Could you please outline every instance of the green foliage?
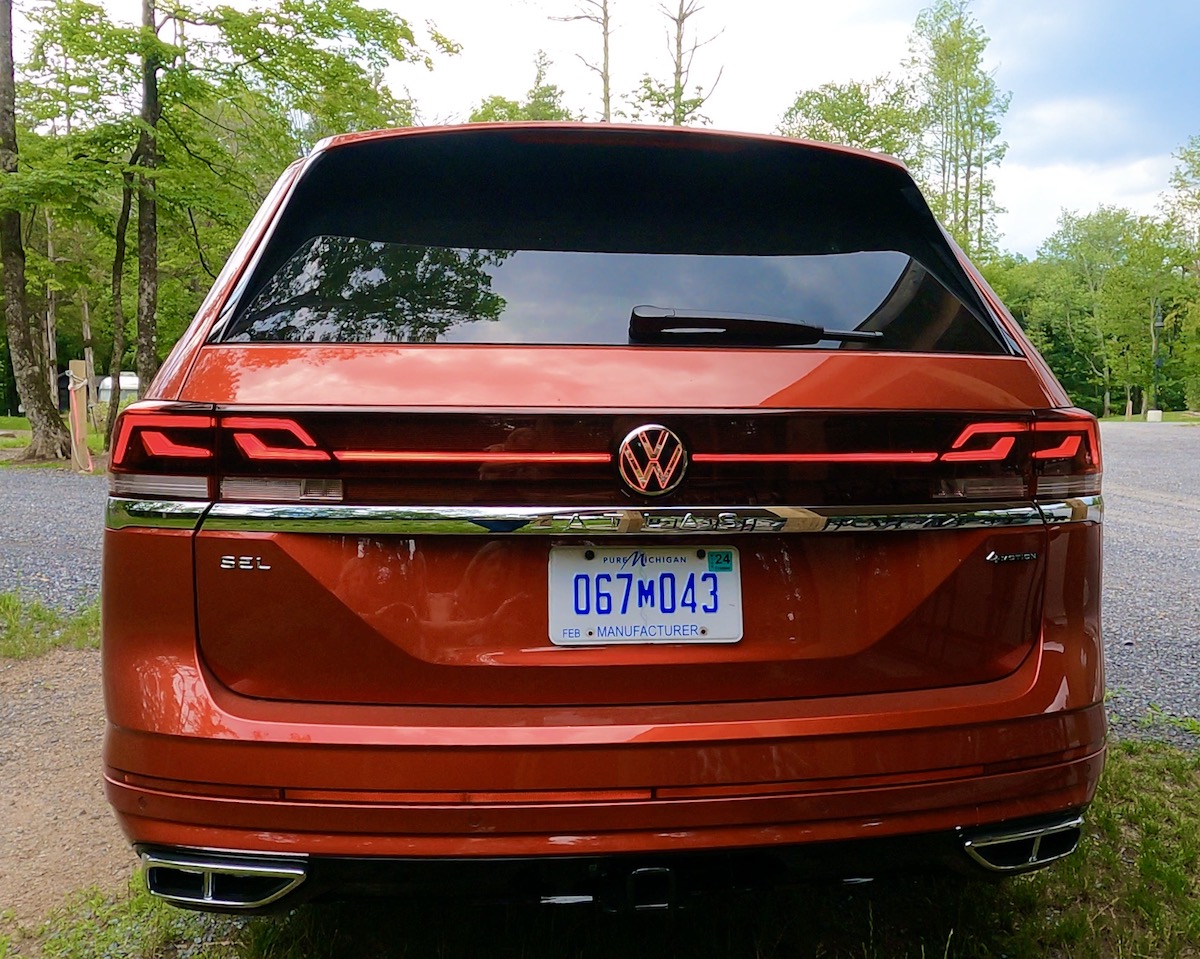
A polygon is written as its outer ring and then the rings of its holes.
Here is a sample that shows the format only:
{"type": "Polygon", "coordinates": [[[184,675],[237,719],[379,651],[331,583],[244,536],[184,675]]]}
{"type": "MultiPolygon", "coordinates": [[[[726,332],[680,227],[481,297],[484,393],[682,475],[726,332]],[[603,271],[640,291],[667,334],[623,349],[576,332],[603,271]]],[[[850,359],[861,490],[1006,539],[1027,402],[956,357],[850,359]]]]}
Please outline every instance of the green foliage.
{"type": "Polygon", "coordinates": [[[1196,412],[1200,412],[1200,374],[1188,376],[1185,380],[1185,397],[1186,407],[1189,411],[1196,412]]]}
{"type": "Polygon", "coordinates": [[[699,84],[695,86],[690,97],[682,85],[666,82],[645,74],[627,99],[627,106],[623,113],[626,118],[633,122],[649,121],[679,126],[696,125],[709,125],[712,121],[700,111],[712,91],[707,94],[699,84]]]}
{"type": "Polygon", "coordinates": [[[827,83],[813,90],[802,91],[784,115],[778,129],[783,135],[843,144],[884,153],[902,159],[913,169],[919,168],[923,153],[922,137],[923,133],[922,117],[910,86],[904,82],[894,82],[886,75],[867,82],[827,83]]]}
{"type": "MultiPolygon", "coordinates": [[[[1102,206],[1086,217],[1064,211],[1057,230],[1045,241],[1038,260],[1046,264],[1039,290],[1039,309],[1045,340],[1037,345],[1048,350],[1053,369],[1091,369],[1091,389],[1107,396],[1120,390],[1130,414],[1139,399],[1142,406],[1152,405],[1164,395],[1181,402],[1186,378],[1198,370],[1197,321],[1200,317],[1200,284],[1185,267],[1195,254],[1174,222],[1136,214],[1120,208],[1102,206]]],[[[1110,402],[1102,402],[1100,411],[1107,414],[1110,402]]]]}
{"type": "Polygon", "coordinates": [[[12,593],[0,593],[0,658],[23,659],[41,655],[53,648],[61,646],[76,649],[97,647],[99,642],[99,605],[94,603],[79,613],[68,614],[12,593]]]}
{"type": "Polygon", "coordinates": [[[523,102],[514,101],[499,95],[492,95],[481,102],[469,116],[469,122],[559,121],[583,119],[564,105],[562,91],[558,86],[547,82],[548,71],[552,63],[544,51],[539,51],[534,59],[535,79],[523,102]]]}
{"type": "Polygon", "coordinates": [[[1192,273],[1200,273],[1200,134],[1195,134],[1175,155],[1178,162],[1170,178],[1171,192],[1167,200],[1168,209],[1187,233],[1195,258],[1190,267],[1192,273]]]}
{"type": "MultiPolygon", "coordinates": [[[[348,0],[292,0],[248,6],[159,3],[157,30],[112,21],[103,6],[82,0],[48,0],[29,13],[34,30],[30,58],[20,69],[18,114],[22,125],[22,169],[0,183],[0,209],[17,209],[26,215],[30,307],[43,312],[51,290],[57,299],[59,356],[80,356],[83,349],[83,304],[86,299],[99,368],[107,370],[114,325],[110,286],[123,178],[136,169],[151,179],[158,207],[158,344],[164,355],[189,322],[218,270],[281,170],[329,133],[411,123],[412,103],[392,93],[382,79],[385,68],[402,61],[429,68],[433,52],[454,53],[458,47],[431,28],[427,49],[419,44],[407,21],[393,13],[348,0]],[[140,133],[140,59],[148,54],[158,63],[162,112],[157,131],[158,163],[152,172],[133,165],[140,133]]],[[[130,249],[123,267],[126,324],[133,322],[129,298],[136,266],[130,249]]]]}

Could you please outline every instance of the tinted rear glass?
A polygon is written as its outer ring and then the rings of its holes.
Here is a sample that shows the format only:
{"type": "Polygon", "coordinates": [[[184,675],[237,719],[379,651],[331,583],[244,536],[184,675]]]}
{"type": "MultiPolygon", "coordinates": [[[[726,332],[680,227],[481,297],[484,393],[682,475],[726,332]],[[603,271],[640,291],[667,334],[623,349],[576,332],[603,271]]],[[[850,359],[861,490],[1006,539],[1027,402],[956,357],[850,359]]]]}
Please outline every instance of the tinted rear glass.
{"type": "Polygon", "coordinates": [[[529,142],[491,130],[484,136],[415,137],[336,148],[305,173],[222,339],[238,342],[627,344],[630,313],[637,306],[716,313],[751,314],[837,330],[879,331],[883,335],[870,344],[821,342],[827,348],[1006,353],[1005,345],[922,205],[915,205],[904,172],[853,156],[724,140],[686,141],[690,149],[667,149],[623,141],[611,145],[529,142]]]}
{"type": "MultiPolygon", "coordinates": [[[[836,330],[868,329],[884,318],[883,326],[922,326],[921,316],[950,313],[963,330],[978,330],[978,324],[942,286],[908,256],[894,251],[812,256],[738,256],[444,248],[380,242],[351,237],[322,236],[311,239],[276,272],[226,334],[232,341],[532,343],[625,344],[632,307],[642,305],[691,310],[760,314],[836,330]]],[[[994,340],[979,336],[962,348],[987,348],[994,340]]],[[[910,334],[901,348],[920,346],[910,334]]]]}

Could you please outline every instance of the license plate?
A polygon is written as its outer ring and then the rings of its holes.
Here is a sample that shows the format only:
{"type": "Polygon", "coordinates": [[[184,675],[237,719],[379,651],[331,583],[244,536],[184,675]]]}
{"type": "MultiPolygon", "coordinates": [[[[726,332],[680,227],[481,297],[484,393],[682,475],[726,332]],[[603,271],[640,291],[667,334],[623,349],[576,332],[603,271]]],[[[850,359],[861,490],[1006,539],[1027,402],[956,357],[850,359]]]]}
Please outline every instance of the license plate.
{"type": "Polygon", "coordinates": [[[552,547],[549,562],[549,638],[553,644],[567,646],[618,644],[731,643],[741,640],[743,631],[739,555],[735,548],[629,547],[568,547],[552,547]]]}

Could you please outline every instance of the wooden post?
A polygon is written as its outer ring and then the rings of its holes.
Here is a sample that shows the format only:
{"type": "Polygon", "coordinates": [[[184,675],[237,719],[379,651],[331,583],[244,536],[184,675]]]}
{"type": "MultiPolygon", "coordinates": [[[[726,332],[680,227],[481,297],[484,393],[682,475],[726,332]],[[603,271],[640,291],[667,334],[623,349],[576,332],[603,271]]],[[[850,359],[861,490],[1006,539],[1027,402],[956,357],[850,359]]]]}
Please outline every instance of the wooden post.
{"type": "Polygon", "coordinates": [[[69,363],[69,417],[72,466],[77,472],[92,473],[93,463],[87,444],[87,367],[85,361],[73,359],[69,363]]]}

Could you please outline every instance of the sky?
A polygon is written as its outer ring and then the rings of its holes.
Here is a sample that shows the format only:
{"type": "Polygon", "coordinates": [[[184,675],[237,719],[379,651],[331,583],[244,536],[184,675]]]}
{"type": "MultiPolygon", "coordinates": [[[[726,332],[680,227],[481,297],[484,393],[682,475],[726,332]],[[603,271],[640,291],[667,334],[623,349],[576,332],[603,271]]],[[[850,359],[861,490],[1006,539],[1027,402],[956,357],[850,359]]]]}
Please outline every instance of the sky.
{"type": "MultiPolygon", "coordinates": [[[[1175,164],[1172,154],[1200,131],[1200,2],[1189,0],[976,0],[971,8],[990,39],[984,63],[1012,99],[1001,130],[1009,152],[995,173],[1002,249],[1034,257],[1063,209],[1087,214],[1103,203],[1153,213],[1175,164]]],[[[701,11],[689,21],[701,39],[715,38],[696,54],[691,80],[707,89],[721,76],[705,110],[714,128],[772,133],[798,92],[821,84],[899,74],[921,0],[701,0],[701,11]]],[[[544,49],[552,61],[548,80],[562,87],[567,105],[595,119],[600,111],[599,80],[578,59],[599,60],[599,32],[592,24],[555,22],[550,17],[574,12],[577,0],[385,0],[385,5],[410,21],[420,37],[428,21],[463,47],[458,56],[436,56],[432,72],[414,64],[401,65],[388,77],[392,87],[412,94],[422,123],[464,121],[474,106],[492,93],[520,100],[532,84],[536,52],[544,49]]],[[[609,0],[615,27],[611,41],[614,97],[632,90],[643,73],[664,77],[669,70],[665,21],[655,0],[609,0]]]]}

